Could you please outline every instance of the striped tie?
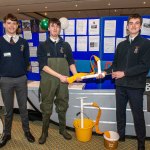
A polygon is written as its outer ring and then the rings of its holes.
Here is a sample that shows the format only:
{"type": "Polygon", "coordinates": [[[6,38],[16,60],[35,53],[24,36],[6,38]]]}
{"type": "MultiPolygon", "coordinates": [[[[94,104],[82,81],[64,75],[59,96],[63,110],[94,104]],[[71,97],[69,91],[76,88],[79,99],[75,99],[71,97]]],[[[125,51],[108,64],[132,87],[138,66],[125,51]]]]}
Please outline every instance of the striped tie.
{"type": "Polygon", "coordinates": [[[16,43],[14,41],[12,36],[10,39],[10,44],[12,44],[12,45],[16,43]]]}

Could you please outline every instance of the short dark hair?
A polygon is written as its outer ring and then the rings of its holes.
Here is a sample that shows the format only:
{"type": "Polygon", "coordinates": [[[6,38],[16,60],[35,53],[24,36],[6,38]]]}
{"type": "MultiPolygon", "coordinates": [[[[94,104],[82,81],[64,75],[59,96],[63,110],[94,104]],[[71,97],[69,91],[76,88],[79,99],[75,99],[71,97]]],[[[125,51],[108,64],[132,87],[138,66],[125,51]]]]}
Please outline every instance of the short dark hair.
{"type": "Polygon", "coordinates": [[[16,21],[18,24],[18,20],[17,17],[10,13],[6,15],[3,19],[4,23],[8,20],[10,19],[12,21],[16,21]]]}
{"type": "Polygon", "coordinates": [[[129,16],[127,22],[128,25],[131,18],[132,19],[135,18],[133,19],[139,18],[140,20],[140,24],[142,25],[143,20],[141,16],[138,14],[133,14],[129,16]]]}
{"type": "Polygon", "coordinates": [[[61,23],[59,19],[55,18],[51,18],[50,17],[48,26],[51,24],[56,24],[60,27],[61,27],[61,23]]]}

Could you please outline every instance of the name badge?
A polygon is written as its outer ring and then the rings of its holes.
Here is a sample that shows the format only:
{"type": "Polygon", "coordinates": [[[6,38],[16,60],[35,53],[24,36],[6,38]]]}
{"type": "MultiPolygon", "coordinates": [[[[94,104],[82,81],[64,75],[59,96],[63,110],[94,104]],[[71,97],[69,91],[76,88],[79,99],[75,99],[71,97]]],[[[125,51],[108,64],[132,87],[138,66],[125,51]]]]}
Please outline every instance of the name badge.
{"type": "Polygon", "coordinates": [[[139,51],[139,46],[135,46],[134,54],[135,53],[136,55],[139,51]]]}
{"type": "Polygon", "coordinates": [[[9,52],[3,54],[5,58],[6,57],[11,57],[11,53],[9,52]]]}
{"type": "Polygon", "coordinates": [[[60,52],[61,53],[63,54],[64,52],[63,47],[61,47],[60,52]]]}
{"type": "Polygon", "coordinates": [[[51,56],[50,53],[47,53],[47,56],[51,56]]]}
{"type": "Polygon", "coordinates": [[[23,51],[24,49],[24,45],[20,45],[20,51],[23,51]]]}

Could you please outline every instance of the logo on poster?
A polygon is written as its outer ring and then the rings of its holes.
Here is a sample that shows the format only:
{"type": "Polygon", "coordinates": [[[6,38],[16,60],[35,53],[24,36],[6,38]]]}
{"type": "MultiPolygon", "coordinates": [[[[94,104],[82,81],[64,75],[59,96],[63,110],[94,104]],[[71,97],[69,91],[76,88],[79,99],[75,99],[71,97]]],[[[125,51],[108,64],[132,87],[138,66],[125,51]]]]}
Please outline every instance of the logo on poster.
{"type": "Polygon", "coordinates": [[[146,92],[150,92],[150,83],[146,83],[146,87],[145,90],[146,92]]]}

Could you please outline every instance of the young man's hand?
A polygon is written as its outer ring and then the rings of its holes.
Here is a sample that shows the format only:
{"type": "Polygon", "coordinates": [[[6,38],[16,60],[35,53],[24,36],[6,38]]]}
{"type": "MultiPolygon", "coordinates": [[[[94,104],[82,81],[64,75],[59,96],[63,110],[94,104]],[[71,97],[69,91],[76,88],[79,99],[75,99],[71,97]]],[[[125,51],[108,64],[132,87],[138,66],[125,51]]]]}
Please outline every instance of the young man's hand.
{"type": "Polygon", "coordinates": [[[60,77],[59,78],[62,83],[68,83],[67,79],[68,77],[69,76],[60,75],[60,77]]]}
{"type": "Polygon", "coordinates": [[[112,72],[112,78],[117,79],[124,77],[125,75],[124,71],[115,71],[117,72],[112,72]]]}
{"type": "Polygon", "coordinates": [[[105,77],[106,76],[106,72],[105,71],[103,72],[97,76],[97,79],[100,79],[105,77]]]}
{"type": "Polygon", "coordinates": [[[78,77],[76,79],[77,83],[78,82],[82,81],[82,79],[78,77]]]}

